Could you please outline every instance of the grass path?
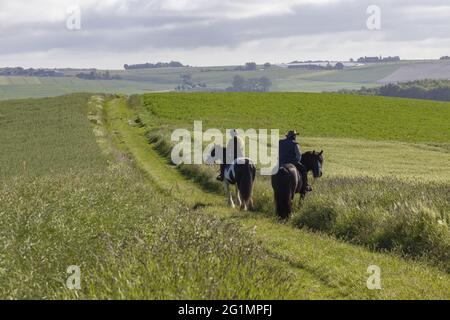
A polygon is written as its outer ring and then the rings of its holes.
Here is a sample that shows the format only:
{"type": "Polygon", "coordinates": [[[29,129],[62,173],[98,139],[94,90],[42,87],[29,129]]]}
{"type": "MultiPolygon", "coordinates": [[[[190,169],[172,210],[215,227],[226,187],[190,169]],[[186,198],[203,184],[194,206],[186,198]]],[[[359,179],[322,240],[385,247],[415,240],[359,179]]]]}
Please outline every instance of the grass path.
{"type": "Polygon", "coordinates": [[[281,268],[288,268],[295,276],[295,299],[322,299],[326,298],[351,299],[414,299],[427,298],[450,299],[450,276],[434,268],[386,254],[372,252],[360,247],[341,242],[327,236],[296,229],[279,223],[272,219],[263,217],[256,212],[246,213],[226,208],[224,198],[215,194],[205,192],[183,176],[154,150],[147,140],[144,128],[129,126],[128,121],[134,118],[133,110],[128,109],[124,97],[109,101],[105,107],[108,130],[113,133],[120,148],[127,151],[135,161],[137,166],[146,173],[151,183],[161,191],[174,197],[190,207],[200,203],[206,205],[202,210],[226,220],[234,221],[250,232],[254,232],[258,239],[272,258],[277,260],[281,268]],[[381,267],[382,290],[367,290],[366,281],[368,276],[367,269],[371,265],[377,265],[381,267]]]}

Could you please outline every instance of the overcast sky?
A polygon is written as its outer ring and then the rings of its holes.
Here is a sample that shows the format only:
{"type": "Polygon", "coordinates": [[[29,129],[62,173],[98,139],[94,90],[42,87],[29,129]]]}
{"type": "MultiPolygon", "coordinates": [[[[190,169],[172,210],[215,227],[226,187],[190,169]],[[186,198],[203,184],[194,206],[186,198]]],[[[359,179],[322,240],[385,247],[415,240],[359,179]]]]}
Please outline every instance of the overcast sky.
{"type": "Polygon", "coordinates": [[[399,55],[405,59],[431,59],[450,54],[450,0],[235,0],[21,0],[0,0],[0,66],[51,67],[77,67],[120,68],[125,64],[176,60],[193,66],[243,64],[248,61],[281,63],[296,60],[346,60],[366,55],[399,55]],[[371,30],[366,26],[369,15],[366,10],[371,4],[381,8],[381,30],[371,30]],[[72,6],[80,7],[80,30],[70,30],[77,27],[77,15],[72,6]]]}

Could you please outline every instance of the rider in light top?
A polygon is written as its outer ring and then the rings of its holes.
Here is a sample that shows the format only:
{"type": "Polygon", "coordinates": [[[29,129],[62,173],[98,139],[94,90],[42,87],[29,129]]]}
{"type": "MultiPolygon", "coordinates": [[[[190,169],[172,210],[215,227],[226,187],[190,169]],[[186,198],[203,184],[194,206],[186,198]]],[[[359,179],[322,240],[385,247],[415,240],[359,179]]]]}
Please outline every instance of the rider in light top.
{"type": "Polygon", "coordinates": [[[289,163],[294,165],[301,174],[302,180],[302,188],[298,191],[303,195],[312,190],[311,186],[308,184],[308,180],[307,173],[306,169],[301,162],[302,155],[301,150],[299,144],[295,141],[298,134],[295,130],[291,130],[286,134],[286,138],[279,141],[279,165],[281,166],[289,163]]]}
{"type": "Polygon", "coordinates": [[[231,139],[228,142],[226,149],[226,154],[223,155],[224,158],[222,164],[220,164],[220,174],[217,178],[217,180],[222,181],[224,180],[224,174],[226,165],[231,163],[237,159],[244,157],[244,143],[243,138],[239,137],[238,133],[236,129],[232,129],[230,132],[231,139]]]}

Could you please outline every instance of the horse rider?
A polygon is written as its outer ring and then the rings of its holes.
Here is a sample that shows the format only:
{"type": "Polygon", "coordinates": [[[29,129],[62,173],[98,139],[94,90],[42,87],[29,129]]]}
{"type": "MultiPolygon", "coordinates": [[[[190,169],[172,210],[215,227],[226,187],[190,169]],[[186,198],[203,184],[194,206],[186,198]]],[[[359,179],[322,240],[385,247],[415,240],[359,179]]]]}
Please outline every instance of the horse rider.
{"type": "Polygon", "coordinates": [[[223,155],[223,160],[220,166],[220,175],[216,179],[220,181],[224,181],[224,176],[226,165],[233,163],[236,159],[244,157],[243,147],[244,149],[244,143],[243,138],[239,137],[238,133],[236,129],[232,129],[230,132],[231,139],[228,142],[226,149],[226,154],[223,155]]]}
{"type": "Polygon", "coordinates": [[[301,162],[302,155],[300,145],[296,142],[296,138],[298,134],[295,130],[291,130],[286,134],[286,138],[279,141],[279,165],[281,166],[289,163],[294,165],[301,174],[302,182],[302,186],[301,190],[296,190],[304,195],[308,192],[312,191],[311,187],[308,183],[307,171],[305,167],[301,162]]]}

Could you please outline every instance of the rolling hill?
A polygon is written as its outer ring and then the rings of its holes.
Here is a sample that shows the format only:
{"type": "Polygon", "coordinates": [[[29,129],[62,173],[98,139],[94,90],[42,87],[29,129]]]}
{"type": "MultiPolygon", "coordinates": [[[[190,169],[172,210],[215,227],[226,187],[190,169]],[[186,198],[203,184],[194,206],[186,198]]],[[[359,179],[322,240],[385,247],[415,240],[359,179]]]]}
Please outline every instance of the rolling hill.
{"type": "Polygon", "coordinates": [[[337,91],[343,89],[355,90],[364,86],[368,88],[379,86],[388,82],[407,81],[426,78],[445,79],[450,79],[449,69],[450,61],[401,61],[396,62],[369,64],[362,66],[350,67],[343,70],[323,70],[291,69],[275,65],[268,68],[261,66],[255,71],[236,71],[234,67],[194,67],[124,70],[110,70],[111,76],[119,75],[122,80],[83,80],[76,78],[76,74],[90,70],[84,70],[64,69],[66,77],[10,77],[0,76],[0,100],[23,98],[54,96],[76,92],[107,93],[120,92],[126,94],[171,91],[181,83],[180,75],[190,74],[194,83],[206,83],[206,90],[223,90],[230,86],[235,75],[240,75],[246,78],[260,77],[264,76],[270,78],[273,84],[270,91],[289,92],[310,92],[337,91]]]}

